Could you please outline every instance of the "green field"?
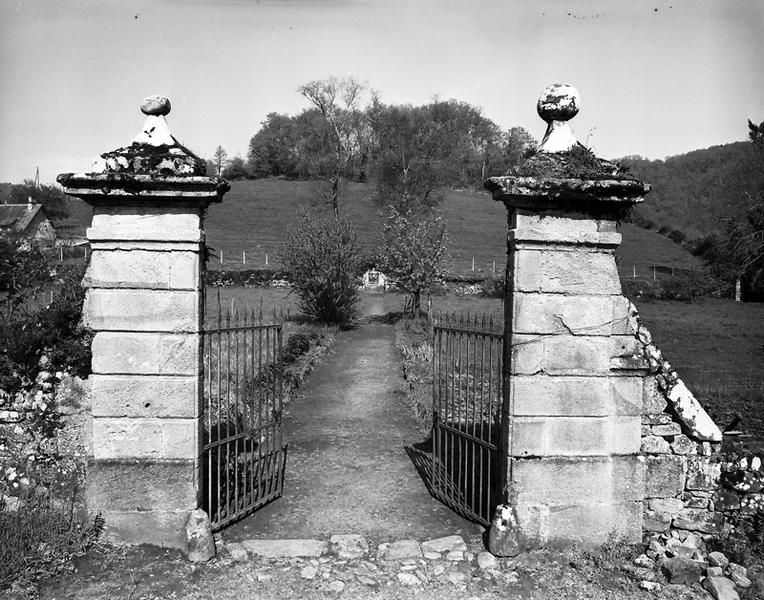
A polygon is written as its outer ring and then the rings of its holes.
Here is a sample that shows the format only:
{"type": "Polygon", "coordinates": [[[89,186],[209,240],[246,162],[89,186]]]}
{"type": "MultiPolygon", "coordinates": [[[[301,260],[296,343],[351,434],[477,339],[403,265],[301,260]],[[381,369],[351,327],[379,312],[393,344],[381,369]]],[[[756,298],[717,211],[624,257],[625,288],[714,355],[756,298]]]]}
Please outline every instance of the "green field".
{"type": "MultiPolygon", "coordinates": [[[[208,242],[216,251],[223,251],[223,267],[233,269],[264,267],[267,252],[269,265],[276,264],[289,227],[301,207],[321,202],[322,195],[320,183],[265,179],[233,182],[231,191],[225,196],[222,204],[210,206],[206,227],[208,242]],[[242,263],[242,251],[246,252],[246,264],[242,263]]],[[[471,273],[473,258],[476,270],[487,277],[492,274],[495,260],[497,273],[502,271],[506,255],[506,210],[502,204],[492,200],[487,192],[447,191],[441,209],[448,226],[449,244],[449,271],[465,274],[471,273]]],[[[633,274],[633,267],[637,266],[637,275],[648,276],[652,265],[682,268],[693,268],[699,266],[698,260],[666,237],[625,223],[623,229],[624,243],[617,256],[624,276],[633,274]]],[[[347,184],[341,210],[357,224],[362,238],[370,248],[378,242],[379,210],[373,201],[371,188],[363,184],[347,184]]],[[[211,268],[221,268],[220,260],[212,259],[211,268]]]]}
{"type": "MultiPolygon", "coordinates": [[[[323,195],[321,183],[273,179],[233,181],[231,191],[226,194],[222,203],[210,206],[205,227],[208,243],[215,253],[210,264],[211,269],[227,268],[235,270],[266,267],[266,253],[269,266],[277,266],[282,246],[300,207],[322,204],[323,195]]],[[[506,255],[506,210],[501,203],[493,201],[487,192],[463,191],[447,191],[441,209],[447,224],[449,240],[448,270],[458,274],[474,274],[487,277],[493,275],[494,261],[497,274],[502,272],[506,255]]],[[[701,264],[698,260],[666,237],[625,223],[622,228],[623,243],[617,254],[622,277],[640,276],[651,277],[653,265],[684,269],[697,268],[701,264]]],[[[352,183],[345,186],[341,207],[342,212],[357,224],[363,241],[371,249],[378,243],[379,208],[373,201],[373,190],[369,185],[352,183]]],[[[90,218],[90,209],[82,201],[72,200],[71,205],[72,213],[65,223],[67,231],[74,235],[83,235],[90,218]]]]}
{"type": "MultiPolygon", "coordinates": [[[[285,181],[278,178],[246,181],[236,181],[222,203],[213,205],[209,209],[205,227],[208,243],[216,253],[210,264],[211,269],[263,268],[268,254],[268,266],[278,265],[281,247],[300,207],[320,204],[322,200],[321,184],[316,182],[285,181]],[[223,264],[219,259],[222,249],[223,264]]],[[[497,274],[502,272],[506,254],[506,211],[502,204],[493,201],[487,192],[447,191],[441,208],[447,223],[449,238],[449,269],[455,273],[471,274],[473,258],[477,273],[487,277],[492,274],[495,260],[497,274]]],[[[631,276],[636,266],[638,276],[651,276],[653,265],[681,268],[696,268],[700,262],[666,237],[624,223],[622,232],[625,241],[617,253],[623,277],[631,276]]],[[[363,241],[370,248],[378,243],[379,209],[372,200],[372,188],[363,184],[347,184],[341,207],[343,212],[357,224],[363,241]]],[[[71,217],[63,223],[68,234],[83,236],[90,219],[90,208],[80,201],[71,200],[71,217]]]]}

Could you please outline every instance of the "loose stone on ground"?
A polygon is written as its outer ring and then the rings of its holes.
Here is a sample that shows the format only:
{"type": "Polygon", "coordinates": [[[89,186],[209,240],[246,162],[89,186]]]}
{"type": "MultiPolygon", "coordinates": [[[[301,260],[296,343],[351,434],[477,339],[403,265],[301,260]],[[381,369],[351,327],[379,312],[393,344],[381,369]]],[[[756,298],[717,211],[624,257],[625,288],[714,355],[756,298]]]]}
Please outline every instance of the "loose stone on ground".
{"type": "Polygon", "coordinates": [[[269,558],[300,557],[318,557],[328,552],[328,543],[319,540],[305,539],[265,540],[249,539],[241,542],[245,549],[251,554],[269,558]]]}

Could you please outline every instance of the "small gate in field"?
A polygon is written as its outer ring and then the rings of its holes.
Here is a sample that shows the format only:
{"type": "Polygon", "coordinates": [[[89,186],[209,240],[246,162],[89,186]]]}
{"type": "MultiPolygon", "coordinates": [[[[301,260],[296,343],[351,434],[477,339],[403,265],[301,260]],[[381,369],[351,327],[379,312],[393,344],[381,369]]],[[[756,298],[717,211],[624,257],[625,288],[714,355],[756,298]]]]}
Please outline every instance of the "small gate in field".
{"type": "Polygon", "coordinates": [[[457,512],[484,525],[489,525],[501,491],[499,444],[502,413],[502,358],[503,334],[497,331],[492,318],[469,318],[453,316],[434,316],[432,329],[433,345],[433,404],[431,493],[457,512]]]}
{"type": "Polygon", "coordinates": [[[266,324],[252,311],[232,318],[230,313],[219,316],[216,326],[206,328],[203,334],[203,406],[202,506],[209,515],[213,530],[217,530],[257,509],[282,495],[287,447],[282,444],[283,373],[282,360],[283,324],[266,324]]]}

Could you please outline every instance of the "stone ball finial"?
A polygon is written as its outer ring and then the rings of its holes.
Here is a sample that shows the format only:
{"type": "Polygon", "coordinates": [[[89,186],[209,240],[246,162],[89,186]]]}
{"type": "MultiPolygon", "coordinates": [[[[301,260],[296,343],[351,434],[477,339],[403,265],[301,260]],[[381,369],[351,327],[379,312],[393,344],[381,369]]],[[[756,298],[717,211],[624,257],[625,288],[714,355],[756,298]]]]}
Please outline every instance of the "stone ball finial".
{"type": "Polygon", "coordinates": [[[555,121],[567,121],[571,119],[578,113],[580,106],[580,96],[576,88],[569,84],[563,83],[555,83],[548,86],[542,91],[537,103],[537,111],[540,117],[548,123],[555,121]]]}
{"type": "Polygon", "coordinates": [[[160,116],[165,116],[171,111],[171,105],[169,100],[167,97],[159,95],[154,95],[144,98],[140,108],[143,113],[147,115],[160,116]]]}

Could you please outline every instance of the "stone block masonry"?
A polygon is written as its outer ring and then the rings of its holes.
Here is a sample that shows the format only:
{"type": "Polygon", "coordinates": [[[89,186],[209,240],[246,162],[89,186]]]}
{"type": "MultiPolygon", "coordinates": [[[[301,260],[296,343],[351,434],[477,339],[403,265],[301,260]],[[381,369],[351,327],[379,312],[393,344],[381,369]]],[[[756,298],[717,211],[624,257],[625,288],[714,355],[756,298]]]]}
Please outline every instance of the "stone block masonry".
{"type": "Polygon", "coordinates": [[[509,259],[510,297],[506,301],[511,308],[508,448],[509,494],[517,509],[518,524],[528,545],[559,541],[595,544],[604,541],[613,530],[637,542],[641,533],[646,463],[638,458],[641,442],[643,388],[646,363],[640,358],[638,342],[619,325],[629,316],[623,299],[612,249],[621,241],[613,221],[579,213],[572,217],[560,211],[540,210],[533,212],[528,208],[510,211],[509,259]]]}
{"type": "Polygon", "coordinates": [[[229,186],[220,180],[203,176],[203,162],[177,143],[168,131],[164,116],[169,110],[169,100],[149,97],[141,109],[148,115],[144,131],[128,146],[103,155],[104,169],[102,173],[60,175],[59,179],[68,194],[81,198],[93,206],[93,220],[87,232],[92,251],[84,282],[87,290],[83,313],[84,323],[94,330],[92,369],[93,458],[89,468],[87,499],[89,511],[102,513],[106,522],[105,536],[112,542],[133,544],[150,543],[187,550],[198,541],[187,539],[187,531],[198,531],[200,488],[201,421],[200,354],[204,299],[202,268],[205,256],[203,218],[208,203],[218,201],[229,186]]]}
{"type": "Polygon", "coordinates": [[[93,460],[89,469],[88,504],[91,510],[104,510],[108,539],[120,543],[151,542],[186,550],[185,521],[198,504],[201,399],[198,385],[202,295],[200,266],[202,258],[201,209],[153,206],[126,212],[123,207],[95,206],[93,227],[88,230],[92,245],[92,256],[85,280],[87,287],[83,321],[96,332],[93,342],[93,460]],[[182,227],[171,227],[176,219],[182,227]]]}

